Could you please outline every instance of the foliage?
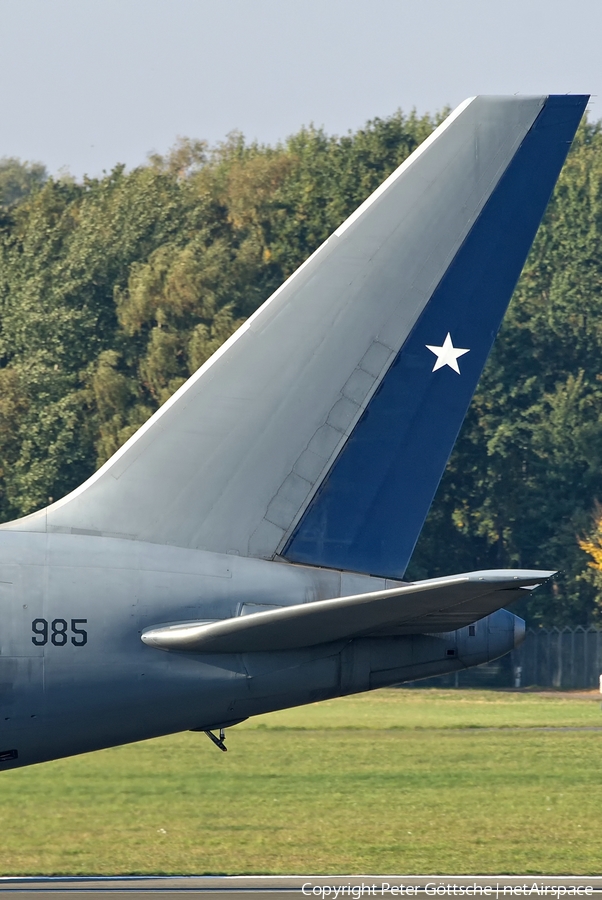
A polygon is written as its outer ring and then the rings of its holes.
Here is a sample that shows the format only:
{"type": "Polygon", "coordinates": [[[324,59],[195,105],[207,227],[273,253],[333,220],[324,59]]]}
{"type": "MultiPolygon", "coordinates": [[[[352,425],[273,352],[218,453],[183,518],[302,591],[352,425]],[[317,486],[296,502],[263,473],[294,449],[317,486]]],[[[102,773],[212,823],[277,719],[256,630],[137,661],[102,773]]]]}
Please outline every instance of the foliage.
{"type": "Polygon", "coordinates": [[[23,162],[14,157],[1,157],[0,162],[0,210],[4,207],[8,207],[19,202],[44,183],[47,178],[46,168],[40,163],[23,162]]]}
{"type": "MultiPolygon", "coordinates": [[[[234,330],[431,131],[440,118],[397,114],[339,138],[308,127],[274,148],[247,143],[236,132],[214,149],[199,141],[181,140],[168,156],[151,155],[147,164],[127,173],[121,165],[101,179],[48,179],[42,167],[8,159],[0,162],[0,520],[28,513],[72,489],[113,453],[234,330]]],[[[597,125],[582,126],[559,182],[410,565],[410,578],[504,565],[562,569],[563,575],[524,607],[531,622],[584,623],[596,615],[598,585],[588,577],[587,553],[577,538],[587,530],[596,497],[602,498],[602,133],[597,125]]]]}
{"type": "Polygon", "coordinates": [[[579,538],[578,542],[580,547],[590,558],[588,562],[586,570],[581,577],[584,581],[588,581],[592,583],[598,592],[602,592],[602,505],[598,502],[596,502],[592,518],[592,522],[587,534],[579,538]]]}

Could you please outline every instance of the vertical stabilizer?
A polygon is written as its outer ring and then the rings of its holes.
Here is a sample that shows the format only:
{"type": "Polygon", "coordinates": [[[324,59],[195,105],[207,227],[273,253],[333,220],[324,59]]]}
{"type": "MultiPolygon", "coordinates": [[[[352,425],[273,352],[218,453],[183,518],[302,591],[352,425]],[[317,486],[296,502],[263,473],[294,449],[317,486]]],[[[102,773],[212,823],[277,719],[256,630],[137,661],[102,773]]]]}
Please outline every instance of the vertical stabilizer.
{"type": "Polygon", "coordinates": [[[83,486],[49,508],[2,527],[108,535],[263,558],[284,557],[288,560],[395,577],[403,573],[506,308],[586,104],[586,96],[476,97],[463,103],[164,406],[83,486]]]}

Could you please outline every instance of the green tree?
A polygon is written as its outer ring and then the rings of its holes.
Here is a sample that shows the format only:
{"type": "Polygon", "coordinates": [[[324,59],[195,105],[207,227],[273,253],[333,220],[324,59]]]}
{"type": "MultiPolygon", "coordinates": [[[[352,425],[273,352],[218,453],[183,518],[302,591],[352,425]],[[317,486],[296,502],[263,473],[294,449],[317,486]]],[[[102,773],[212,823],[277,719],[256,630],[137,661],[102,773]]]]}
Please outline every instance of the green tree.
{"type": "Polygon", "coordinates": [[[0,162],[0,208],[5,208],[20,202],[33,191],[41,187],[48,177],[47,169],[40,163],[23,162],[15,157],[1,157],[0,162]]]}

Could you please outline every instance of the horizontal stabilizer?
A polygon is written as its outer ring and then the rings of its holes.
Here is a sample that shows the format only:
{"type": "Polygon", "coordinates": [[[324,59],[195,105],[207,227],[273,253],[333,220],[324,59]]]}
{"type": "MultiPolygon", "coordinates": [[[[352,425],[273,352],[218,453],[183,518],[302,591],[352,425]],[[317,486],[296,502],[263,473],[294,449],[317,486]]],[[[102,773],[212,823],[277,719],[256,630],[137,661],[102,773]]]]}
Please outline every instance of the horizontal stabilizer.
{"type": "Polygon", "coordinates": [[[426,580],[387,590],[302,604],[212,622],[194,621],[163,624],[146,629],[142,634],[142,641],[149,646],[161,649],[210,653],[231,653],[288,650],[369,635],[389,636],[394,635],[451,631],[478,620],[513,601],[520,595],[520,589],[536,587],[552,576],[553,572],[521,570],[490,570],[426,580]]]}

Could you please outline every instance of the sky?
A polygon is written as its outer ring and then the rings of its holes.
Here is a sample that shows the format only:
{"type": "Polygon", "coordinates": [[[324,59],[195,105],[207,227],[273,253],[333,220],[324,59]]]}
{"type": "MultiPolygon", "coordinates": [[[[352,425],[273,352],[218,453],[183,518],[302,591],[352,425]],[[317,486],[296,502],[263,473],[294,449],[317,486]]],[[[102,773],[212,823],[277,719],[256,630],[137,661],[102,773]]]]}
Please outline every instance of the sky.
{"type": "Polygon", "coordinates": [[[589,119],[602,119],[602,67],[600,63],[602,0],[282,0],[0,0],[0,155],[43,162],[51,173],[98,176],[120,162],[132,167],[144,162],[149,152],[166,153],[180,135],[216,143],[234,129],[263,143],[275,143],[311,123],[338,135],[358,128],[371,118],[390,115],[398,109],[431,113],[478,93],[591,93],[589,119]]]}

